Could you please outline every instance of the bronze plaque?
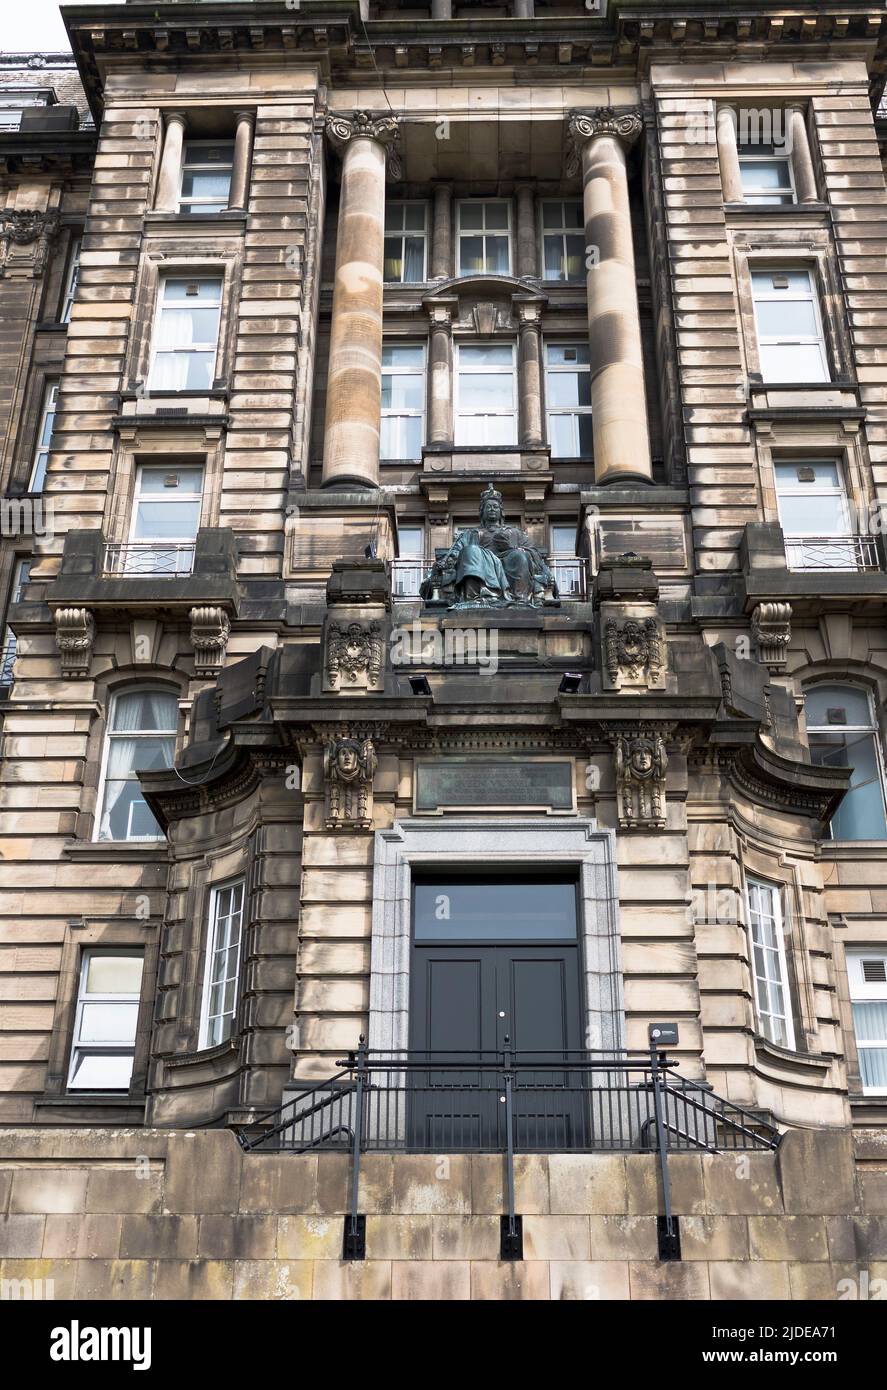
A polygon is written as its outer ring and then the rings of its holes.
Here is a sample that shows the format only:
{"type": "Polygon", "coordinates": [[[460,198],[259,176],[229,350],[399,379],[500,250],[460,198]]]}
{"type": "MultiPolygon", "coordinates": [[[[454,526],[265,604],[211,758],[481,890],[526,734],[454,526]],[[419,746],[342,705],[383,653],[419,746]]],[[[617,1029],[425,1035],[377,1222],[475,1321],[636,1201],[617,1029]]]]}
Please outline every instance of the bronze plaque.
{"type": "Polygon", "coordinates": [[[514,760],[449,758],[416,762],[415,811],[434,811],[446,808],[473,808],[522,806],[568,812],[573,809],[573,769],[571,760],[514,760]]]}

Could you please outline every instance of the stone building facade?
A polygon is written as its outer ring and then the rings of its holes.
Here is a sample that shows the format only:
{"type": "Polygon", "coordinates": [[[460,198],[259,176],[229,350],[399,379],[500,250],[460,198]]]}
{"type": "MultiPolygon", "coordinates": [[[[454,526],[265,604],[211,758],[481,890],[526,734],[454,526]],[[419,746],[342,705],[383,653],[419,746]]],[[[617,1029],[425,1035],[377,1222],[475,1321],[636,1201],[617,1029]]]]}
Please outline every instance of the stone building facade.
{"type": "Polygon", "coordinates": [[[74,54],[0,59],[0,451],[5,632],[0,773],[0,1275],[91,1298],[865,1298],[887,1293],[887,563],[880,520],[887,475],[887,195],[879,145],[887,18],[855,0],[784,9],[761,0],[701,3],[334,0],[195,3],[75,8],[67,19],[74,54]],[[653,1025],[678,1025],[670,1055],[718,1125],[692,1144],[672,1111],[670,1178],[682,1259],[661,1259],[662,1169],[639,1136],[582,1129],[516,1145],[514,1207],[523,1220],[522,1259],[502,1259],[503,1155],[475,1129],[451,1145],[426,1094],[420,1132],[392,1121],[360,1165],[365,1258],[342,1259],[350,1166],[339,1134],[308,1153],[242,1151],[283,1101],[298,1120],[365,1034],[372,1054],[497,1057],[509,1049],[609,1060],[645,1055],[653,1025]],[[779,1147],[729,1155],[736,1128],[779,1147]]]}

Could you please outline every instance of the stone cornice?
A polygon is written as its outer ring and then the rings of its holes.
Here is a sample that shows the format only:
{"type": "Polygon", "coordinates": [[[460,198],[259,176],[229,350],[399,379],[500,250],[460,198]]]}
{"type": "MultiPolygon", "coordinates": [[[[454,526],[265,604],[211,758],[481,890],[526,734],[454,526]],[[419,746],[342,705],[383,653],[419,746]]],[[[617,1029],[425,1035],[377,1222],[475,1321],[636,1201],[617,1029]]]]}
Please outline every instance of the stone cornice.
{"type": "Polygon", "coordinates": [[[747,42],[758,60],[833,62],[845,56],[865,57],[875,80],[881,79],[887,63],[887,16],[872,4],[851,0],[825,0],[789,11],[769,0],[720,0],[716,3],[653,3],[649,0],[609,0],[605,14],[581,9],[570,15],[530,19],[486,17],[482,11],[451,20],[385,18],[361,20],[358,0],[303,0],[292,10],[273,0],[234,0],[220,8],[193,2],[84,6],[66,16],[73,50],[94,114],[101,113],[103,73],[110,66],[139,65],[157,56],[173,62],[225,53],[256,54],[264,63],[288,55],[331,76],[412,70],[557,67],[566,72],[577,65],[600,69],[603,82],[614,69],[646,76],[651,60],[715,63],[735,59],[747,42]]]}

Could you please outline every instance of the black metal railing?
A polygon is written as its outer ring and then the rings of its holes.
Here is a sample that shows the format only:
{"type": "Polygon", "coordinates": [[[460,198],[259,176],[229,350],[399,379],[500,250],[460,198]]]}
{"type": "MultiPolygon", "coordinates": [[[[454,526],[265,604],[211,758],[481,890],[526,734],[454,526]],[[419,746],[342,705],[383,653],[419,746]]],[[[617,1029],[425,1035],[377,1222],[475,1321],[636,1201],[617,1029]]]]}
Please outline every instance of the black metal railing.
{"type": "Polygon", "coordinates": [[[677,1062],[653,1048],[649,1053],[540,1052],[523,1054],[512,1050],[472,1054],[416,1052],[380,1053],[367,1048],[362,1037],[358,1049],[341,1062],[336,1075],[305,1087],[283,1105],[240,1126],[237,1134],[244,1150],[304,1153],[324,1148],[352,1152],[351,1238],[346,1229],[345,1258],[359,1258],[357,1194],[361,1153],[375,1151],[415,1153],[501,1153],[506,1160],[508,1218],[503,1233],[503,1250],[519,1245],[514,1204],[514,1157],[516,1153],[659,1152],[666,1231],[673,1234],[667,1159],[669,1153],[776,1149],[780,1133],[760,1116],[714,1094],[707,1086],[677,1075],[677,1062]]]}
{"type": "Polygon", "coordinates": [[[785,540],[786,563],[790,571],[868,571],[881,569],[877,538],[873,536],[856,535],[823,537],[786,535],[785,540]]]}
{"type": "Polygon", "coordinates": [[[301,1152],[322,1147],[347,1147],[358,1133],[362,1151],[447,1152],[504,1152],[509,1138],[505,1114],[510,1090],[512,1114],[511,1138],[517,1152],[649,1151],[655,1115],[654,1075],[658,1077],[663,1100],[663,1119],[671,1150],[710,1151],[774,1148],[778,1132],[748,1111],[713,1094],[708,1087],[676,1075],[676,1063],[657,1054],[541,1053],[493,1052],[469,1055],[420,1053],[378,1054],[361,1045],[332,1077],[306,1087],[283,1105],[240,1128],[244,1149],[276,1149],[301,1152]]]}

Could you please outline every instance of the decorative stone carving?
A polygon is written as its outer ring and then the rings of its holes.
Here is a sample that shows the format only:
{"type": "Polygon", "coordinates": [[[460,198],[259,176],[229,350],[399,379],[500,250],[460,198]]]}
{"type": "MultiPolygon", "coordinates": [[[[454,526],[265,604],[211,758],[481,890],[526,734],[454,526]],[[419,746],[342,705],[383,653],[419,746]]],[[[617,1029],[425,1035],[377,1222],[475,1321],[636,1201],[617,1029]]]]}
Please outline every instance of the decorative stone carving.
{"type": "Polygon", "coordinates": [[[347,685],[349,692],[358,688],[379,692],[383,687],[382,671],[383,665],[383,644],[382,623],[376,620],[365,622],[356,620],[349,622],[330,621],[327,630],[324,690],[344,689],[347,685]]]}
{"type": "Polygon", "coordinates": [[[581,161],[581,149],[585,142],[598,136],[610,136],[619,140],[625,148],[630,148],[642,132],[643,122],[640,113],[633,109],[618,111],[611,107],[600,107],[584,111],[573,111],[568,118],[568,140],[569,150],[566,166],[567,177],[573,177],[578,172],[581,161]]]}
{"type": "Polygon", "coordinates": [[[612,616],[606,619],[604,641],[607,683],[610,688],[619,689],[625,685],[640,686],[650,689],[664,688],[663,652],[664,639],[660,624],[653,615],[643,618],[627,617],[622,623],[612,616]]]}
{"type": "Polygon", "coordinates": [[[26,277],[40,275],[44,268],[49,247],[59,228],[59,215],[55,212],[11,209],[0,213],[0,274],[18,271],[26,277]]]}
{"type": "Polygon", "coordinates": [[[377,758],[370,738],[332,738],[324,748],[324,772],[327,800],[326,825],[328,829],[367,830],[372,828],[373,792],[373,780],[377,765],[377,758]]]}
{"type": "Polygon", "coordinates": [[[191,641],[195,654],[195,673],[198,677],[215,675],[223,666],[230,632],[230,620],[223,608],[216,606],[194,607],[189,614],[191,626],[191,641]]]}
{"type": "Polygon", "coordinates": [[[331,142],[340,155],[351,141],[361,138],[369,138],[384,146],[387,153],[387,167],[389,176],[395,180],[401,177],[401,164],[396,146],[399,138],[399,119],[392,114],[375,114],[365,111],[355,111],[351,116],[335,115],[329,117],[326,129],[331,142]]]}
{"type": "Polygon", "coordinates": [[[667,756],[663,737],[656,729],[639,726],[636,732],[619,732],[614,737],[616,768],[617,808],[619,823],[622,830],[660,828],[665,826],[665,804],[667,756]]]}
{"type": "Polygon", "coordinates": [[[759,660],[770,668],[783,668],[787,660],[787,651],[791,638],[791,625],[792,609],[791,604],[783,602],[764,602],[757,605],[752,614],[751,621],[752,636],[758,648],[759,660]]]}
{"type": "Polygon", "coordinates": [[[89,671],[95,634],[95,622],[92,613],[86,608],[69,607],[57,609],[54,614],[56,629],[56,643],[60,653],[62,674],[77,677],[87,676],[89,671]]]}

